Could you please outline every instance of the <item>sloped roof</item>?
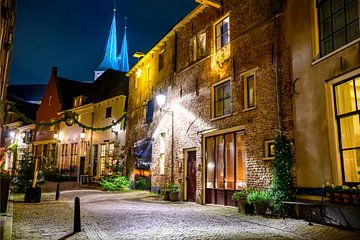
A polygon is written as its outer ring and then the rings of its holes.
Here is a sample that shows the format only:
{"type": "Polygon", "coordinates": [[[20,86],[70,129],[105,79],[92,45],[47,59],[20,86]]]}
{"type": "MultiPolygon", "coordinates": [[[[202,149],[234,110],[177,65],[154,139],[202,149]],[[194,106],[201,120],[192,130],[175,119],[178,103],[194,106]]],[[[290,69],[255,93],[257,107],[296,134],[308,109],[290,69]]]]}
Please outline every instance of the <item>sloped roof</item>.
{"type": "Polygon", "coordinates": [[[124,72],[117,71],[112,69],[108,69],[92,83],[90,89],[90,94],[88,98],[87,103],[93,103],[105,100],[119,95],[123,95],[128,96],[128,89],[129,81],[124,72]]]}
{"type": "MultiPolygon", "coordinates": [[[[7,96],[7,100],[14,103],[15,106],[17,110],[23,114],[30,119],[35,120],[36,118],[36,111],[38,110],[39,106],[39,104],[33,104],[23,99],[18,97],[11,94],[8,94],[7,96]]],[[[13,121],[15,121],[14,118],[13,121]]],[[[18,120],[17,118],[16,120],[18,120]]]]}
{"type": "Polygon", "coordinates": [[[90,83],[83,82],[77,81],[72,80],[60,77],[57,77],[57,87],[59,96],[61,101],[63,105],[63,110],[69,109],[73,107],[73,99],[78,96],[83,95],[87,96],[89,91],[90,85],[90,83]]]}
{"type": "Polygon", "coordinates": [[[41,101],[42,98],[44,93],[47,86],[47,84],[18,84],[14,85],[9,85],[7,91],[8,95],[12,95],[11,96],[16,98],[21,99],[24,101],[31,102],[36,102],[41,101]]]}

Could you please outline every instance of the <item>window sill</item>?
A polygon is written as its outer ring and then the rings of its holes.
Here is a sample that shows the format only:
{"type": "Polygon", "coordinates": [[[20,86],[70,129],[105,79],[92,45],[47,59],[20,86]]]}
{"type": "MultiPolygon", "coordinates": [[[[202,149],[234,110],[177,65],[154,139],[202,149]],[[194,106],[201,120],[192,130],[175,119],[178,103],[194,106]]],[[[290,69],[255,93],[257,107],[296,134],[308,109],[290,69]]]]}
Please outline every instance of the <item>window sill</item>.
{"type": "Polygon", "coordinates": [[[263,159],[264,161],[273,160],[276,158],[274,157],[264,157],[263,159]]]}
{"type": "Polygon", "coordinates": [[[210,121],[214,121],[222,119],[227,117],[232,116],[232,113],[224,115],[214,118],[210,119],[210,121]]]}
{"type": "Polygon", "coordinates": [[[360,38],[357,39],[345,45],[340,48],[339,48],[328,54],[313,61],[312,62],[312,66],[313,66],[327,59],[349,47],[355,44],[360,42],[360,38]]]}
{"type": "Polygon", "coordinates": [[[242,110],[242,112],[244,112],[251,111],[256,109],[256,105],[255,107],[247,108],[242,110]]]}

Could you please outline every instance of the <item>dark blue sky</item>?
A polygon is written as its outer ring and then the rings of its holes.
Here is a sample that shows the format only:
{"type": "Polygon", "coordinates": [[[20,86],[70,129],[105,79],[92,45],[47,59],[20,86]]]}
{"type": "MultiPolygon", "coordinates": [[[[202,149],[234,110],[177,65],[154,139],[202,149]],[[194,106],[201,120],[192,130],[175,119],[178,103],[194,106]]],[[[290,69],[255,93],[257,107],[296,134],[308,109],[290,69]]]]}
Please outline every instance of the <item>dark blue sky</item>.
{"type": "MultiPolygon", "coordinates": [[[[10,77],[10,84],[48,83],[52,65],[58,66],[58,72],[60,76],[76,80],[88,81],[93,79],[94,71],[101,62],[110,28],[113,12],[113,0],[17,0],[16,20],[10,77]]],[[[117,10],[117,21],[118,43],[119,49],[123,38],[124,17],[127,16],[127,36],[130,64],[131,68],[136,61],[132,56],[135,51],[147,51],[180,19],[197,6],[194,0],[116,0],[117,10]]]]}

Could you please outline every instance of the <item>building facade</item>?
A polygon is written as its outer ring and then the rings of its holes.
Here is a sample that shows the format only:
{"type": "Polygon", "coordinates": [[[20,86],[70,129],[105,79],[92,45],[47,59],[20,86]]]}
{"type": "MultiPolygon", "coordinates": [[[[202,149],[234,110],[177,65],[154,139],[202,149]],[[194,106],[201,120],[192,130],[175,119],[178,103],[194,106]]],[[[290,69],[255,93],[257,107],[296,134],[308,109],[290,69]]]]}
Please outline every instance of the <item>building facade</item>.
{"type": "Polygon", "coordinates": [[[7,109],[6,104],[7,89],[10,69],[11,55],[12,46],[13,42],[13,35],[15,23],[15,0],[1,0],[0,23],[0,147],[5,145],[4,144],[5,137],[4,132],[4,127],[7,109]]]}
{"type": "Polygon", "coordinates": [[[152,190],[157,191],[167,183],[173,182],[179,186],[183,200],[228,205],[234,205],[231,196],[233,192],[246,186],[253,186],[257,188],[269,188],[271,179],[271,160],[274,155],[274,140],[280,129],[284,129],[289,137],[293,140],[293,130],[290,61],[290,52],[285,34],[285,20],[281,7],[277,7],[267,1],[223,1],[223,4],[201,4],[176,25],[130,70],[128,132],[127,136],[129,157],[128,170],[133,166],[136,170],[137,164],[144,156],[140,155],[142,149],[151,149],[150,167],[152,190]],[[165,106],[159,106],[154,101],[159,94],[166,97],[165,106]],[[147,147],[137,147],[146,140],[147,147]]]}
{"type": "Polygon", "coordinates": [[[339,185],[344,184],[357,185],[360,181],[360,127],[359,123],[360,83],[360,26],[359,22],[360,10],[360,0],[347,1],[313,0],[311,1],[287,1],[286,17],[291,24],[287,29],[287,35],[291,37],[291,47],[292,69],[294,81],[294,104],[296,164],[297,186],[318,188],[327,181],[339,185]]]}

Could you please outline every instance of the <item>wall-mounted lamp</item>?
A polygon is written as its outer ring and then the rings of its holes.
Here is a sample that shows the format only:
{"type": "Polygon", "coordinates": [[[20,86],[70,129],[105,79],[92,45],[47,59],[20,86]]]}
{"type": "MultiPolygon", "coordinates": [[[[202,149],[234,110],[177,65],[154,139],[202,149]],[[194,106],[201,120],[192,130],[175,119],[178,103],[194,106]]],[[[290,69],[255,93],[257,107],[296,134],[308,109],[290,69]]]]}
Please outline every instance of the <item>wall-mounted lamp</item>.
{"type": "Polygon", "coordinates": [[[81,133],[80,132],[80,137],[81,141],[84,141],[86,138],[86,133],[84,127],[81,133]]]}
{"type": "Polygon", "coordinates": [[[164,94],[160,94],[156,96],[156,100],[160,108],[160,111],[163,111],[163,108],[165,104],[166,100],[166,96],[164,94]]]}

